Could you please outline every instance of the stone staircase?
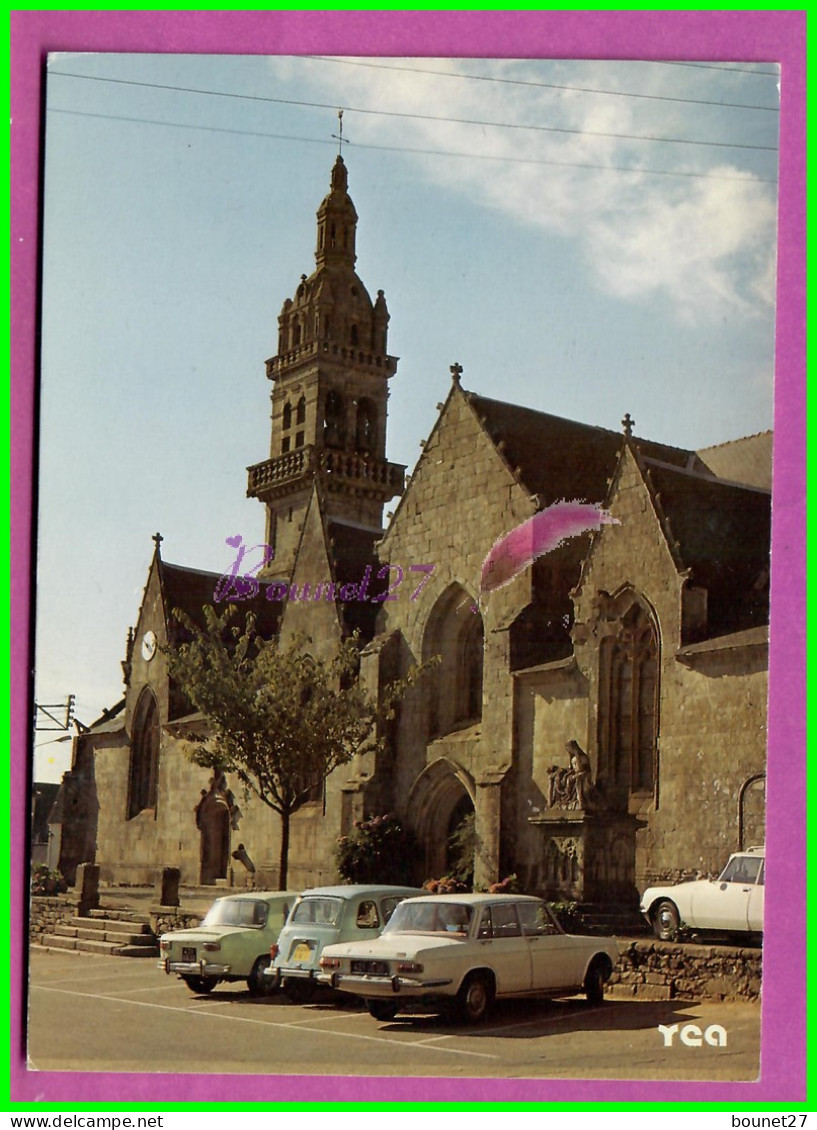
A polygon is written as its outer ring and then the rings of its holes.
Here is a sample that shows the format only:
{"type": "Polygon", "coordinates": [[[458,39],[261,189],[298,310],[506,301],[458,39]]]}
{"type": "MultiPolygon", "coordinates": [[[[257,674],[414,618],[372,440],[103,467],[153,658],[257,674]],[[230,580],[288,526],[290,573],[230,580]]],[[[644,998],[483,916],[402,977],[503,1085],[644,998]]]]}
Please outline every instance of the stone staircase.
{"type": "Polygon", "coordinates": [[[89,953],[138,958],[159,958],[158,940],[152,930],[147,916],[128,911],[94,909],[85,917],[77,916],[53,927],[53,932],[41,935],[39,941],[43,946],[89,953]]]}

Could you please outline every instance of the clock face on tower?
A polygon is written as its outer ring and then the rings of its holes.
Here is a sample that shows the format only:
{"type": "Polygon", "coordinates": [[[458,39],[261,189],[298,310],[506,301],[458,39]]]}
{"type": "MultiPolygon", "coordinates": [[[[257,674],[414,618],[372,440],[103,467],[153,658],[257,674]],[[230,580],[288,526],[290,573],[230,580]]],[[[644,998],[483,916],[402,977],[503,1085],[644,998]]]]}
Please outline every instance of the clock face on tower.
{"type": "Polygon", "coordinates": [[[157,638],[155,634],[151,629],[145,632],[142,640],[141,651],[143,658],[148,662],[153,658],[156,652],[157,644],[157,638]]]}

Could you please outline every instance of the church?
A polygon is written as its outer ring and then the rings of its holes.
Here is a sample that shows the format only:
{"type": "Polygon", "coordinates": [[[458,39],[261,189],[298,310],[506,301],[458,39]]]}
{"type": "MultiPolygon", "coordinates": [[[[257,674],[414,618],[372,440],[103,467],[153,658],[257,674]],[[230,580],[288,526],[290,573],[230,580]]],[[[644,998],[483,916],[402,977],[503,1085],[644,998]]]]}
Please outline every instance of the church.
{"type": "MultiPolygon", "coordinates": [[[[620,433],[479,395],[458,363],[451,365],[451,387],[413,473],[387,459],[387,401],[398,360],[388,353],[389,312],[382,289],[373,300],[355,270],[357,217],[343,159],[338,155],[317,218],[315,264],[280,310],[277,352],[266,364],[273,406],[269,457],[248,468],[247,494],[266,508],[266,542],[272,551],[251,604],[267,636],[309,635],[315,655],[356,630],[364,641],[360,676],[372,692],[418,663],[439,658],[401,702],[382,752],[357,755],[325,781],[292,817],[288,885],[301,889],[337,879],[333,859],[337,839],[364,818],[394,812],[415,835],[422,857],[417,881],[444,876],[451,865],[450,836],[467,819],[474,824],[474,884],[482,887],[514,874],[521,889],[555,899],[631,907],[646,885],[717,870],[732,849],[764,841],[771,462],[770,432],[695,452],[636,437],[629,414],[620,433]],[[563,499],[603,507],[612,520],[596,530],[568,538],[494,591],[480,594],[480,569],[496,540],[563,499]],[[395,511],[384,530],[385,503],[395,511]]],[[[218,575],[163,561],[158,535],[141,606],[126,647],[124,701],[77,740],[68,781],[76,807],[74,830],[63,829],[66,874],[83,858],[97,862],[103,882],[152,885],[163,867],[179,867],[183,884],[278,886],[278,816],[239,794],[237,783],[196,766],[184,755],[184,739],[207,730],[170,681],[161,647],[178,639],[175,607],[197,620],[219,584],[218,575]]]]}

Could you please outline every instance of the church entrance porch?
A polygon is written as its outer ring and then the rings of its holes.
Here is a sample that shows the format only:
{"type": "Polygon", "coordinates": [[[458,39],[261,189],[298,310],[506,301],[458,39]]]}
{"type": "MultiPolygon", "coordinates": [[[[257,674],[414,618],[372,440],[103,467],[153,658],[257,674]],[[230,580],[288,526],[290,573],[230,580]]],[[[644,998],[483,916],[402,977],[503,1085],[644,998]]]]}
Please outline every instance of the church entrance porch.
{"type": "Polygon", "coordinates": [[[473,878],[475,802],[475,786],[470,776],[463,767],[443,756],[431,763],[416,780],[408,797],[407,820],[416,835],[422,851],[424,878],[435,878],[455,874],[470,885],[473,878]]]}

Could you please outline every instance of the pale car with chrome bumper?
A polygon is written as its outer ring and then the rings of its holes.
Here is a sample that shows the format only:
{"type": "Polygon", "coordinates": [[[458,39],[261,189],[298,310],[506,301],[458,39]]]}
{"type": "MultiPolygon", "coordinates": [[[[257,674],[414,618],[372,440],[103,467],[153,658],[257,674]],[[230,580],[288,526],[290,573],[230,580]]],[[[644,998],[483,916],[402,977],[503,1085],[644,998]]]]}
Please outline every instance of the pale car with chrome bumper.
{"type": "Polygon", "coordinates": [[[297,892],[272,892],[254,891],[229,896],[216,900],[199,926],[163,934],[160,939],[160,954],[159,967],[169,974],[176,973],[194,993],[209,993],[220,982],[245,981],[252,995],[263,995],[275,986],[264,975],[270,947],[278,937],[288,914],[298,896],[297,892]]]}
{"type": "Polygon", "coordinates": [[[309,999],[317,986],[320,956],[327,945],[353,940],[368,940],[377,937],[389,921],[396,907],[404,899],[421,893],[419,888],[385,885],[331,885],[305,891],[296,902],[276,943],[270,949],[270,963],[265,973],[271,984],[281,984],[289,996],[298,1000],[309,999]]]}
{"type": "Polygon", "coordinates": [[[753,847],[732,854],[718,878],[697,880],[671,885],[648,888],[642,896],[640,908],[658,938],[665,941],[674,940],[684,930],[724,933],[744,938],[761,936],[763,931],[765,874],[765,847],[753,847]]]}
{"type": "Polygon", "coordinates": [[[458,895],[432,895],[402,901],[380,937],[366,943],[350,943],[325,947],[321,960],[322,980],[334,989],[362,997],[372,1016],[381,1021],[391,1021],[401,1009],[412,1006],[449,1013],[470,1024],[480,1021],[496,999],[563,996],[583,992],[591,1003],[599,1004],[620,952],[614,939],[565,934],[542,899],[521,895],[463,894],[458,895]]]}

